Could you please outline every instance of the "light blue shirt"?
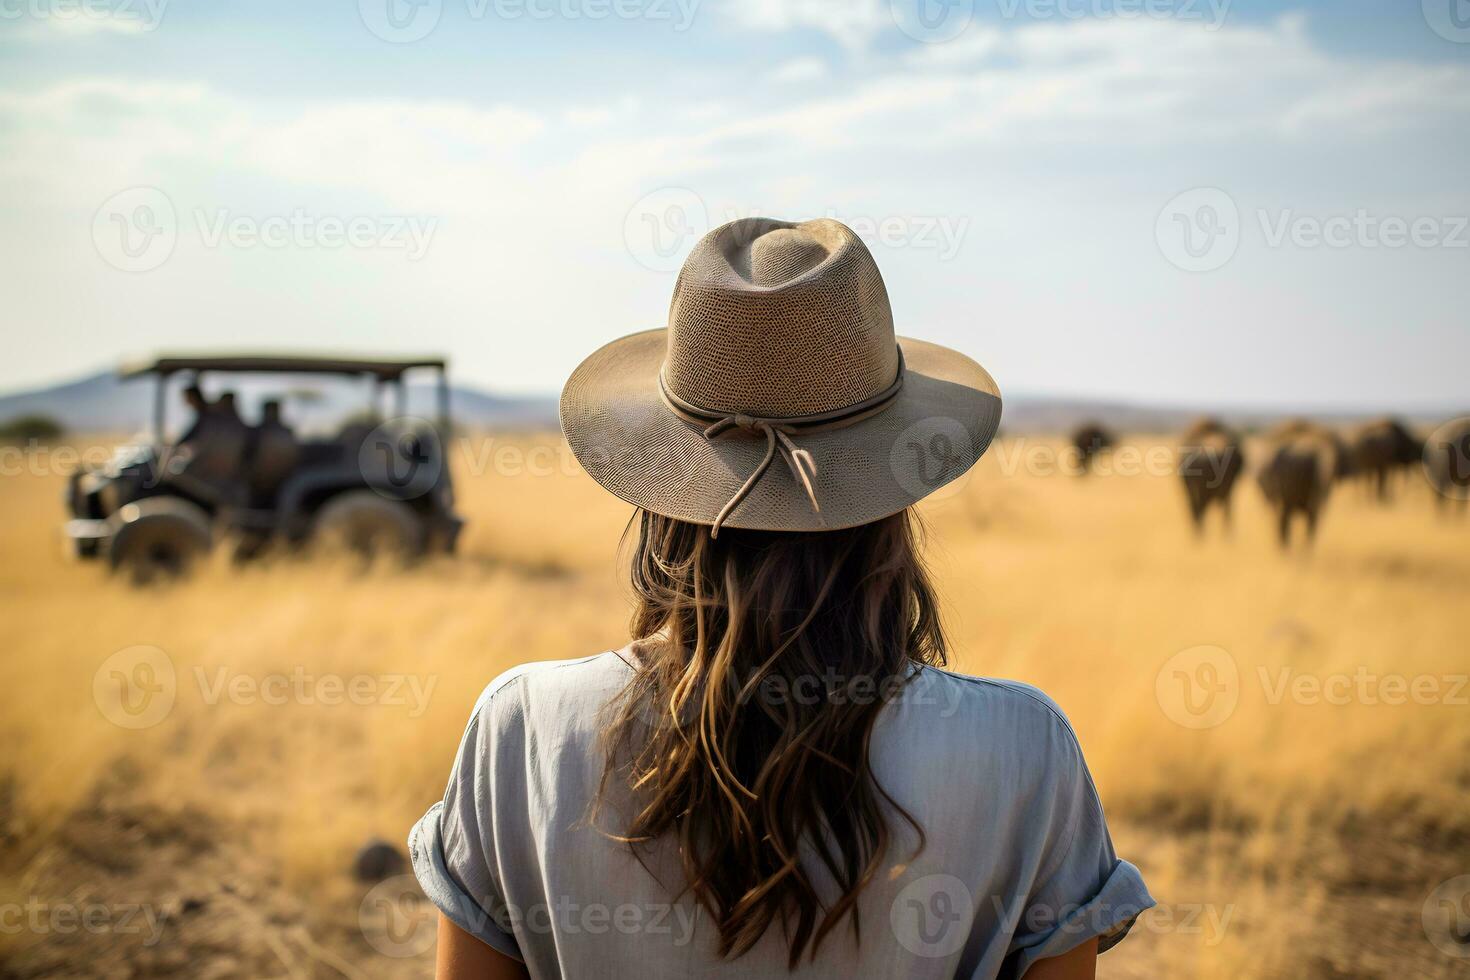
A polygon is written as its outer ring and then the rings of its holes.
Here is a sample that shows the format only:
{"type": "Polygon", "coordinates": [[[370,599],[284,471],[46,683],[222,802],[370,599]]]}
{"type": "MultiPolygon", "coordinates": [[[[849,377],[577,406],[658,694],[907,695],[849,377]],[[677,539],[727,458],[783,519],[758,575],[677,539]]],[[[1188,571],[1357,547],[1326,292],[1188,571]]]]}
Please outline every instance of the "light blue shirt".
{"type": "MultiPolygon", "coordinates": [[[[1056,705],[1033,686],[924,668],[881,713],[872,734],[872,766],[880,785],[921,824],[928,842],[915,858],[913,833],[899,816],[891,816],[890,868],[860,893],[861,943],[844,921],[794,973],[787,969],[787,947],[779,929],[771,929],[744,957],[722,961],[715,954],[717,931],[689,894],[674,900],[684,881],[676,853],[657,845],[645,857],[646,865],[585,821],[604,766],[602,709],[632,676],[625,651],[576,660],[526,664],[489,684],[470,718],[445,796],[415,825],[408,841],[415,874],[429,899],[460,927],[525,964],[533,978],[673,980],[691,977],[905,978],[1018,977],[1037,959],[1059,955],[1096,936],[1105,950],[1121,939],[1137,916],[1154,904],[1135,866],[1117,858],[1076,735],[1056,705]]],[[[624,791],[611,783],[614,820],[624,791]]]]}

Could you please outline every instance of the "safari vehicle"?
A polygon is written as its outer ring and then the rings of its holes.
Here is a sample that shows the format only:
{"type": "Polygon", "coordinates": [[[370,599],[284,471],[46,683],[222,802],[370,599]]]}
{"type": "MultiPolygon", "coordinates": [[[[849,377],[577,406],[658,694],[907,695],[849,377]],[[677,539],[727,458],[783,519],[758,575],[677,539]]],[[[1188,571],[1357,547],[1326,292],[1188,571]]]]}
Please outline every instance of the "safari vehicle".
{"type": "Polygon", "coordinates": [[[233,539],[237,558],[250,558],[273,544],[331,546],[369,559],[385,553],[406,559],[431,552],[452,552],[463,521],[455,513],[451,478],[440,433],[449,431],[447,364],[442,358],[394,360],[245,355],[166,357],[122,369],[121,378],[154,380],[153,429],[147,438],[120,447],[106,465],[73,473],[67,492],[69,519],[64,530],[78,556],[101,559],[140,578],[180,573],[224,536],[233,539]],[[235,411],[233,393],[210,403],[202,394],[201,379],[221,374],[236,376],[241,383],[270,384],[269,375],[340,375],[366,382],[371,402],[364,411],[313,436],[299,437],[278,418],[279,399],[263,401],[261,422],[249,425],[235,411]],[[406,374],[420,370],[433,372],[436,422],[405,418],[406,374]],[[189,382],[180,391],[195,399],[192,429],[173,442],[165,436],[171,378],[189,382]],[[379,421],[384,394],[391,395],[387,421],[379,421]]]}

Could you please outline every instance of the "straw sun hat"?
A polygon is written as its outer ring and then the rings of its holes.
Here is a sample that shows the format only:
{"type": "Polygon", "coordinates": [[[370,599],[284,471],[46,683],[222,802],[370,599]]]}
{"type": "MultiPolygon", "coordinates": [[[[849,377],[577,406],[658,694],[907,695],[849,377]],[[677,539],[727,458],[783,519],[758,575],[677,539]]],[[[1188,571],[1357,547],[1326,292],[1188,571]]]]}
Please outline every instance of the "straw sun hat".
{"type": "Polygon", "coordinates": [[[821,531],[861,525],[894,514],[962,475],[986,450],[998,426],[1002,402],[994,380],[981,366],[960,353],[923,341],[897,337],[883,280],[868,249],[850,228],[830,218],[796,223],[761,218],[736,220],[708,233],[696,244],[676,280],[667,327],[636,333],[608,343],[581,363],[567,382],[560,400],[561,427],[579,463],[602,486],[628,503],[663,515],[709,526],[795,531],[821,531]]]}

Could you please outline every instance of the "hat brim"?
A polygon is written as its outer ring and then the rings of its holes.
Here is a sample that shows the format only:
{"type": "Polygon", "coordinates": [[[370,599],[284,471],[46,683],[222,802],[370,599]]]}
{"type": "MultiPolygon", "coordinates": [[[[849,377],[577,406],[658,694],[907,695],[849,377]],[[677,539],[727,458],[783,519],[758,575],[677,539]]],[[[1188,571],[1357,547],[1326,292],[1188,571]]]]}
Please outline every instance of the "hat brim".
{"type": "MultiPolygon", "coordinates": [[[[956,351],[923,341],[899,337],[906,367],[904,384],[893,402],[882,412],[843,428],[797,435],[795,441],[814,456],[817,468],[814,484],[820,510],[814,510],[803,489],[778,458],[723,523],[725,527],[795,531],[834,530],[869,523],[901,511],[963,475],[984,453],[998,429],[1002,406],[998,387],[982,366],[956,351]]],[[[674,414],[661,398],[657,378],[666,353],[667,331],[661,328],[624,336],[600,348],[581,363],[568,380],[560,400],[561,428],[578,462],[595,481],[621,499],[648,511],[708,526],[763,459],[766,440],[734,431],[708,441],[699,427],[674,414]]]]}

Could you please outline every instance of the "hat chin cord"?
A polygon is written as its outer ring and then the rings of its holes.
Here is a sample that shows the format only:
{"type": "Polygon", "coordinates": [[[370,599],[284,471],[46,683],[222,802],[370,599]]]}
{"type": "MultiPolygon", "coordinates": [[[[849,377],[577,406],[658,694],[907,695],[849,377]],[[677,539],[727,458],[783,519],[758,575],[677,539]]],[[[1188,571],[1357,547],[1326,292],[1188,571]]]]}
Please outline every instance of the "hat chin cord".
{"type": "Polygon", "coordinates": [[[712,410],[680,398],[669,389],[662,368],[658,376],[660,395],[667,407],[682,419],[701,428],[704,438],[711,441],[732,432],[766,436],[765,456],[717,515],[710,529],[710,538],[716,538],[722,525],[765,474],[778,451],[796,480],[806,493],[814,512],[822,513],[813,482],[818,472],[816,461],[810,451],[799,446],[791,437],[844,428],[878,414],[890,406],[902,388],[906,371],[900,347],[895,380],[881,392],[848,406],[820,413],[775,418],[712,410]]]}

